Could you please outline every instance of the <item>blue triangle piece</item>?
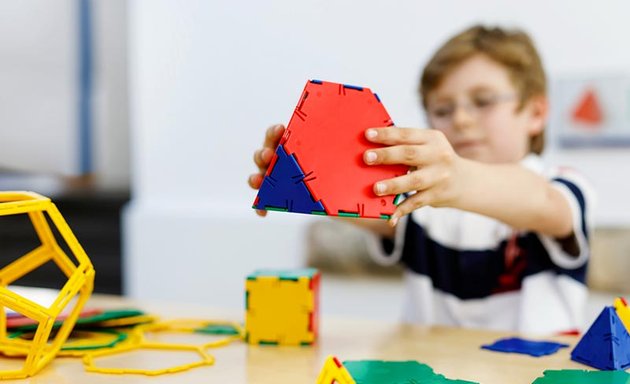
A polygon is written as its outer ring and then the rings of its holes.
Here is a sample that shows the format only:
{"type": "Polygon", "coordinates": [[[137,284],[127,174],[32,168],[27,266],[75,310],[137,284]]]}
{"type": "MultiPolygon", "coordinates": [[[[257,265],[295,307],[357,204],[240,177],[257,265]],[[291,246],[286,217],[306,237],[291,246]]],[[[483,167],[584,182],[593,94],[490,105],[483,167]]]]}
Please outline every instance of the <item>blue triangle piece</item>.
{"type": "Polygon", "coordinates": [[[279,145],[276,151],[277,158],[270,173],[264,178],[253,208],[264,210],[279,210],[300,213],[325,213],[324,207],[320,201],[314,201],[311,194],[306,186],[304,182],[305,175],[294,157],[287,154],[283,146],[279,145]]]}
{"type": "Polygon", "coordinates": [[[570,345],[549,341],[536,341],[528,340],[516,337],[500,339],[489,345],[482,345],[482,349],[508,353],[514,353],[525,354],[536,357],[548,355],[556,353],[561,348],[567,347],[570,345]]]}
{"type": "Polygon", "coordinates": [[[609,306],[603,310],[571,353],[572,360],[603,370],[624,370],[630,367],[630,335],[616,313],[614,308],[609,306]]]}

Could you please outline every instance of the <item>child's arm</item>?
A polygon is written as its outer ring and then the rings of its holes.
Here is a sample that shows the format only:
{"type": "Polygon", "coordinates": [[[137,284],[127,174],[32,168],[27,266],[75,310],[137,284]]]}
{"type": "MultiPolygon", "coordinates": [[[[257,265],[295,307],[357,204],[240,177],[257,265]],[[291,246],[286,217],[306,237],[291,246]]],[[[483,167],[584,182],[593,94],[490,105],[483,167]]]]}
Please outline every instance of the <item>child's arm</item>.
{"type": "Polygon", "coordinates": [[[442,133],[436,130],[389,127],[366,130],[366,138],[373,142],[388,145],[388,147],[365,151],[364,158],[367,164],[404,164],[414,167],[409,174],[376,183],[373,189],[377,195],[389,195],[410,192],[416,192],[400,204],[390,220],[390,224],[395,225],[399,218],[422,206],[451,207],[474,212],[497,219],[517,229],[530,230],[557,238],[569,237],[573,231],[572,211],[565,197],[544,178],[517,164],[488,164],[465,159],[458,156],[442,133]]]}

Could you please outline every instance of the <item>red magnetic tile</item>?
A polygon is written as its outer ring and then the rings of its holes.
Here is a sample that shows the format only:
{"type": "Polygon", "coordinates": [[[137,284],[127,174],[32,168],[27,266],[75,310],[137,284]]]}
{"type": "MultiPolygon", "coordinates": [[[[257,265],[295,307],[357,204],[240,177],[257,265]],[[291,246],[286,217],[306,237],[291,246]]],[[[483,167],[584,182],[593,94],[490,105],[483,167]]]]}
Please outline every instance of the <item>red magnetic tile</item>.
{"type": "Polygon", "coordinates": [[[368,166],[363,161],[363,154],[367,149],[379,147],[365,140],[364,133],[367,128],[393,125],[390,117],[378,98],[369,89],[328,82],[311,81],[307,83],[302,95],[281,142],[289,155],[293,155],[306,175],[305,183],[316,201],[320,199],[328,215],[339,215],[339,213],[353,213],[363,217],[379,218],[385,215],[390,215],[395,211],[394,196],[377,197],[373,192],[374,182],[406,174],[408,167],[401,165],[390,165],[368,166]]]}

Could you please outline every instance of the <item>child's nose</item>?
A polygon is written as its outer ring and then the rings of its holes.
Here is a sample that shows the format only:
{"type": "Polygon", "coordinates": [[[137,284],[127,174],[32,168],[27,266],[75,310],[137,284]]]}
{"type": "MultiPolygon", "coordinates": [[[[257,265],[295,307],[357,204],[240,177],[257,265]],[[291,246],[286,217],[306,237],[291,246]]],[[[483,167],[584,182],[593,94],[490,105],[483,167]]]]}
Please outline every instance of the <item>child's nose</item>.
{"type": "Polygon", "coordinates": [[[469,128],[473,125],[475,121],[475,117],[472,109],[466,106],[459,105],[455,110],[453,114],[452,121],[453,128],[458,130],[463,129],[469,128]]]}

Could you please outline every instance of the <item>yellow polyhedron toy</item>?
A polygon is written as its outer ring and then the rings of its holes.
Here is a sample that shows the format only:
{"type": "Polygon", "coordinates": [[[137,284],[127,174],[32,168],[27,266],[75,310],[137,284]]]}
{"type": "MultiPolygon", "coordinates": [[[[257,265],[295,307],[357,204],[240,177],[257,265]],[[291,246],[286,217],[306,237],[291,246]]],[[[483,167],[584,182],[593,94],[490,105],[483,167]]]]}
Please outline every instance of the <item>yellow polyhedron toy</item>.
{"type": "Polygon", "coordinates": [[[246,282],[246,340],[251,344],[286,345],[311,345],[316,342],[319,322],[319,296],[320,274],[316,269],[299,269],[297,270],[259,270],[248,276],[246,282]]]}
{"type": "Polygon", "coordinates": [[[94,270],[91,262],[54,204],[48,198],[32,192],[0,192],[0,216],[27,214],[41,242],[36,248],[0,269],[0,351],[8,355],[20,355],[27,356],[22,369],[0,370],[0,379],[24,378],[35,374],[45,367],[55,356],[68,337],[74,326],[82,308],[92,292],[94,279],[94,270]],[[61,289],[55,301],[47,307],[19,295],[7,288],[10,284],[50,261],[54,262],[68,279],[61,289]],[[6,307],[38,322],[38,326],[32,341],[8,337],[6,307]],[[53,338],[50,337],[54,322],[66,307],[72,308],[65,313],[67,317],[53,338]],[[70,258],[59,245],[50,226],[49,221],[56,227],[60,236],[65,242],[74,258],[70,258]]]}

